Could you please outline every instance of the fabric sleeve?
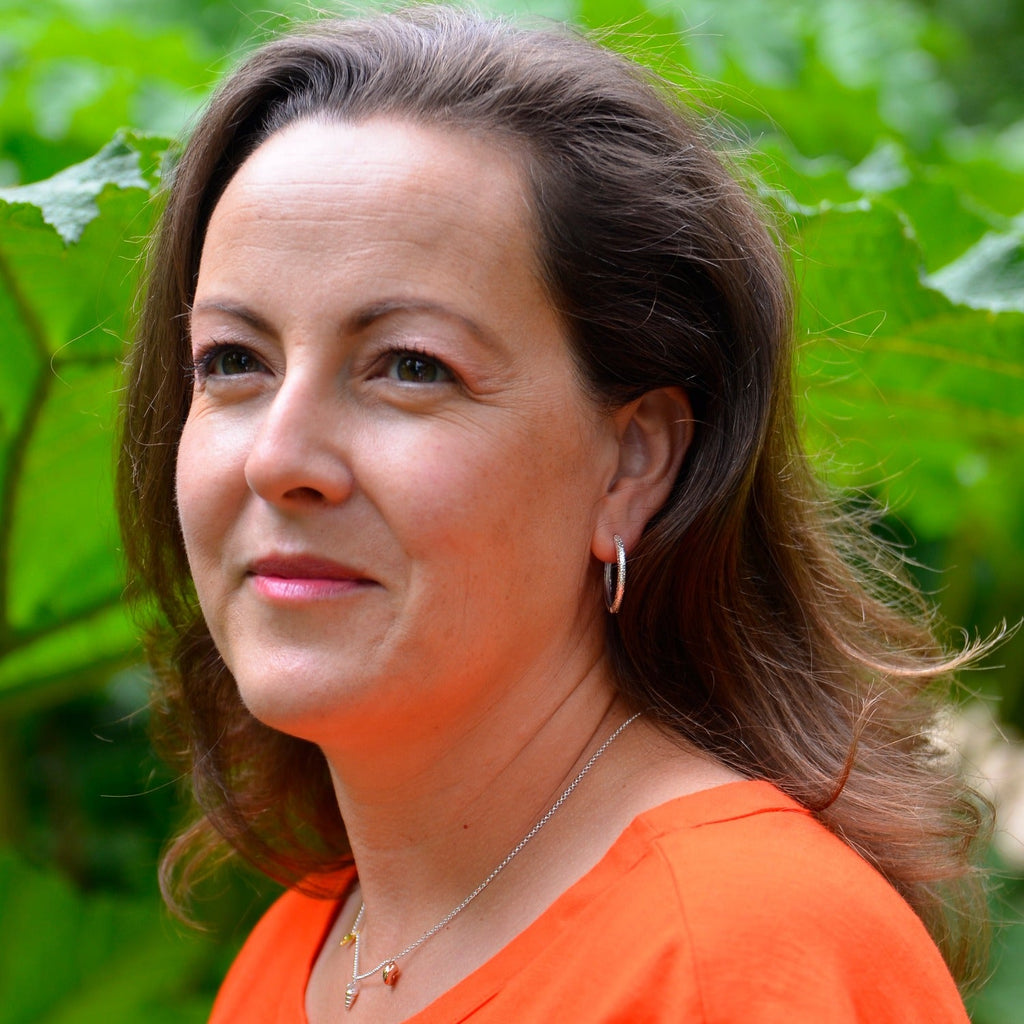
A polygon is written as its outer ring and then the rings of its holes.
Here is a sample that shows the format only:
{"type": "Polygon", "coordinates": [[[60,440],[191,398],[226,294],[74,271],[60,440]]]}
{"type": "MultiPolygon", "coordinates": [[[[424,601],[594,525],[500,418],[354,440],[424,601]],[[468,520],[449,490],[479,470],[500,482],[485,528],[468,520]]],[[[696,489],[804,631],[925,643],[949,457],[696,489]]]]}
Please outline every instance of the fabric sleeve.
{"type": "Polygon", "coordinates": [[[685,857],[686,878],[669,851],[661,851],[673,876],[705,1022],[714,1024],[968,1024],[964,1005],[942,958],[919,918],[889,884],[853,851],[806,815],[791,815],[788,829],[766,828],[765,815],[698,829],[685,857]],[[734,833],[725,842],[721,830],[734,833]]]}

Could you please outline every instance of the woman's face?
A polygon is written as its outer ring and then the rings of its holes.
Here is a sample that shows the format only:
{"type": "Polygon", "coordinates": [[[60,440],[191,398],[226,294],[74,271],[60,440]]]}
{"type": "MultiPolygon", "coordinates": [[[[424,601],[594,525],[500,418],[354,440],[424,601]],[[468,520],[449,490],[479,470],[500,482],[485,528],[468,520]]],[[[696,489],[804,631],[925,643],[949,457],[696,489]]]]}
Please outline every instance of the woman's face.
{"type": "Polygon", "coordinates": [[[552,678],[593,660],[603,629],[596,563],[590,552],[600,499],[614,478],[619,453],[615,427],[581,392],[560,322],[537,276],[534,238],[524,179],[517,160],[491,143],[457,132],[379,119],[358,125],[297,123],[269,139],[239,170],[215,208],[205,240],[191,321],[196,384],[178,455],[178,504],[190,565],[208,627],[250,710],[270,726],[325,744],[347,720],[365,732],[405,724],[432,731],[459,713],[473,719],[517,688],[551,689],[552,678]]]}

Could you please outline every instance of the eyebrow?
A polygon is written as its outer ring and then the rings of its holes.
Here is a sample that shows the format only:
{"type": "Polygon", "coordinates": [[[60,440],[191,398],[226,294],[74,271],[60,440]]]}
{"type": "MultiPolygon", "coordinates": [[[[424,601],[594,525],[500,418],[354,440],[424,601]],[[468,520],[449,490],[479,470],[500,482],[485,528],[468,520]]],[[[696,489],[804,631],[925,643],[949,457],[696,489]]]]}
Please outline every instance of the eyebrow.
{"type": "Polygon", "coordinates": [[[493,347],[498,343],[492,332],[474,320],[442,304],[423,300],[406,300],[396,299],[377,302],[363,307],[351,318],[350,325],[355,330],[364,329],[377,320],[396,313],[423,313],[453,321],[461,325],[480,341],[493,347]]]}
{"type": "MultiPolygon", "coordinates": [[[[366,328],[376,321],[393,314],[406,313],[422,313],[453,321],[461,325],[480,341],[492,347],[497,346],[497,340],[492,332],[474,320],[442,304],[423,300],[390,299],[372,303],[356,311],[345,325],[345,330],[355,332],[366,328]]],[[[269,322],[247,306],[229,301],[209,298],[196,304],[188,310],[190,323],[195,313],[218,312],[238,319],[266,335],[275,333],[269,322]]]]}
{"type": "Polygon", "coordinates": [[[213,299],[215,300],[205,300],[191,307],[188,314],[189,324],[196,312],[220,312],[239,319],[260,332],[270,334],[272,330],[268,322],[246,306],[239,304],[213,299]]]}

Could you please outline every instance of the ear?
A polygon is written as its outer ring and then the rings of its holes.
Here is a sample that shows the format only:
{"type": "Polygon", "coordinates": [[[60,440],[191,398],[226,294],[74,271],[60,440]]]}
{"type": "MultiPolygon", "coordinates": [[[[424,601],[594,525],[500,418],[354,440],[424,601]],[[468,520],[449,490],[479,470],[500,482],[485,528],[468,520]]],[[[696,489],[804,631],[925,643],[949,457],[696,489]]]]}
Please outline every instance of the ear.
{"type": "Polygon", "coordinates": [[[627,553],[634,548],[648,522],[667,500],[693,436],[693,412],[687,394],[681,388],[671,387],[651,391],[616,411],[612,416],[618,439],[618,468],[600,502],[592,542],[592,552],[601,562],[615,561],[614,534],[622,536],[627,553]]]}

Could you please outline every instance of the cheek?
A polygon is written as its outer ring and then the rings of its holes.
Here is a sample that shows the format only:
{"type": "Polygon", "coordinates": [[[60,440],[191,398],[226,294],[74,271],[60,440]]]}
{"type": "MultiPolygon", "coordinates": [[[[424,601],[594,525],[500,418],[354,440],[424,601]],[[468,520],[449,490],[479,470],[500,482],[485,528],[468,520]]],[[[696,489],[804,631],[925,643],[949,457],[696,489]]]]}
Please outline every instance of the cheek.
{"type": "Polygon", "coordinates": [[[211,499],[211,481],[209,477],[210,461],[203,457],[202,431],[191,417],[186,423],[179,443],[176,466],[176,493],[178,513],[187,548],[191,547],[193,536],[205,520],[200,511],[211,499]]]}
{"type": "Polygon", "coordinates": [[[190,416],[184,427],[179,444],[176,467],[176,490],[177,510],[191,569],[197,586],[202,586],[203,569],[208,567],[232,516],[232,508],[236,505],[239,479],[244,487],[244,463],[236,454],[233,458],[223,438],[210,429],[212,425],[200,416],[190,416]]]}
{"type": "Polygon", "coordinates": [[[494,423],[477,422],[454,429],[382,438],[372,446],[381,456],[355,475],[396,533],[402,534],[402,546],[409,554],[439,554],[451,559],[451,570],[473,573],[475,567],[506,561],[511,550],[536,549],[544,557],[569,556],[576,546],[585,560],[589,545],[589,520],[600,486],[594,470],[593,444],[588,451],[582,431],[542,430],[520,421],[513,430],[497,416],[494,423]],[[473,550],[476,564],[465,558],[473,550]]]}
{"type": "Polygon", "coordinates": [[[478,422],[447,429],[414,430],[403,436],[391,433],[369,447],[380,455],[372,464],[356,469],[355,478],[360,481],[388,519],[413,537],[430,535],[434,544],[462,546],[479,532],[490,533],[502,528],[507,514],[513,510],[509,500],[525,490],[528,473],[522,457],[522,441],[508,431],[496,437],[489,425],[478,422]]]}
{"type": "Polygon", "coordinates": [[[201,500],[202,487],[201,480],[201,465],[195,440],[195,434],[189,419],[184,428],[179,442],[176,463],[176,475],[175,480],[177,512],[187,549],[189,547],[193,523],[196,518],[195,512],[201,500]]]}

